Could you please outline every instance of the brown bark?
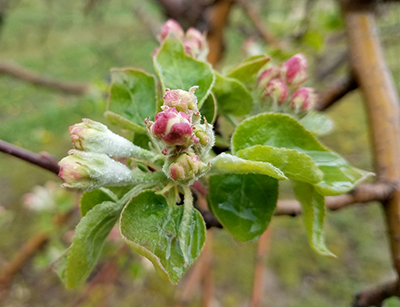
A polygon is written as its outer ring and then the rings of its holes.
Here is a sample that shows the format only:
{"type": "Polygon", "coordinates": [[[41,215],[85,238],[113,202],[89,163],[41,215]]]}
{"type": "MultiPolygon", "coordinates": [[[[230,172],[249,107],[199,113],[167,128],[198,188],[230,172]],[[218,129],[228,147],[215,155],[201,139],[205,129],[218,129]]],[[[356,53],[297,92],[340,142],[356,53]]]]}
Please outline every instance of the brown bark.
{"type": "Polygon", "coordinates": [[[250,307],[257,307],[262,306],[263,294],[264,285],[265,281],[265,261],[267,256],[269,252],[270,243],[271,239],[271,228],[268,228],[260,238],[258,242],[257,248],[256,261],[254,272],[252,295],[250,307]]]}
{"type": "Polygon", "coordinates": [[[15,78],[20,79],[33,84],[55,90],[60,91],[66,94],[77,95],[81,95],[86,94],[89,90],[89,85],[85,83],[73,82],[69,82],[56,80],[47,76],[42,75],[30,70],[16,64],[6,63],[0,63],[0,75],[2,74],[11,76],[15,78]]]}
{"type": "MultiPolygon", "coordinates": [[[[346,1],[343,5],[343,13],[345,21],[349,44],[351,62],[357,81],[365,96],[366,105],[370,123],[375,165],[379,180],[393,182],[399,180],[400,176],[400,113],[398,97],[391,75],[385,62],[382,49],[378,38],[373,9],[373,1],[362,2],[358,1],[346,1]]],[[[384,208],[391,248],[393,265],[398,275],[400,274],[400,191],[398,188],[389,200],[382,202],[384,208]]],[[[366,302],[365,306],[377,305],[373,302],[366,302]]]]}
{"type": "Polygon", "coordinates": [[[353,304],[354,307],[367,307],[372,306],[381,307],[384,300],[387,298],[394,296],[400,296],[400,289],[399,280],[394,280],[396,281],[389,282],[378,286],[378,287],[366,290],[358,294],[357,295],[353,304]]]}
{"type": "Polygon", "coordinates": [[[233,0],[221,0],[216,3],[212,8],[207,19],[209,26],[209,30],[207,38],[210,50],[208,57],[208,61],[214,66],[218,63],[222,56],[224,49],[224,39],[223,35],[224,33],[224,29],[227,23],[230,11],[234,2],[233,0]]]}

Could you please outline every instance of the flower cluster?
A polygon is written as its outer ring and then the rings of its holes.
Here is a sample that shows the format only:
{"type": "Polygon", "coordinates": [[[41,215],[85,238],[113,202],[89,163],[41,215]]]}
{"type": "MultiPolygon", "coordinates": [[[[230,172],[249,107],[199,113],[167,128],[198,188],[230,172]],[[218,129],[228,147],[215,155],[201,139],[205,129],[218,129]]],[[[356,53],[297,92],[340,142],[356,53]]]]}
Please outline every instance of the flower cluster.
{"type": "MultiPolygon", "coordinates": [[[[170,18],[162,27],[160,35],[159,34],[158,39],[162,44],[166,38],[171,35],[175,36],[183,45],[185,50],[186,54],[192,57],[201,61],[206,61],[207,56],[209,51],[206,35],[202,33],[196,29],[191,27],[185,33],[184,31],[178,22],[170,18]]],[[[157,53],[159,49],[157,48],[154,54],[158,54],[157,53]]]]}
{"type": "Polygon", "coordinates": [[[274,66],[262,72],[258,79],[257,86],[262,92],[262,98],[271,100],[274,107],[279,110],[289,107],[289,111],[298,114],[304,114],[313,109],[317,98],[313,88],[305,87],[301,87],[307,79],[307,59],[301,54],[296,54],[285,62],[281,67],[274,66]],[[287,102],[289,97],[291,97],[288,103],[287,102]]]}
{"type": "Polygon", "coordinates": [[[201,160],[206,158],[209,151],[214,143],[214,134],[211,126],[206,122],[201,125],[201,116],[197,106],[197,99],[194,93],[197,87],[195,86],[188,91],[166,89],[162,109],[163,110],[156,115],[154,123],[148,119],[145,121],[150,134],[158,143],[167,159],[164,165],[163,170],[166,176],[178,183],[183,184],[190,184],[208,171],[209,165],[201,160]]]}

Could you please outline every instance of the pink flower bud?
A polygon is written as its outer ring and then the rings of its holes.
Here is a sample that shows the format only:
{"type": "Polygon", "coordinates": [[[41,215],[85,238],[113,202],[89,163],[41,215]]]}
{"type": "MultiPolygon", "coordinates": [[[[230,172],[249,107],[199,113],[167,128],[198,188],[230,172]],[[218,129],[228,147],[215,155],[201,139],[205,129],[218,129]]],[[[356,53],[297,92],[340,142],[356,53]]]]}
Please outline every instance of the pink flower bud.
{"type": "Polygon", "coordinates": [[[205,60],[209,50],[206,35],[194,28],[189,28],[186,33],[183,42],[186,54],[187,54],[193,57],[201,60],[205,60]]]}
{"type": "Polygon", "coordinates": [[[296,87],[301,86],[307,79],[307,61],[303,54],[298,53],[286,61],[282,66],[281,77],[288,85],[292,85],[296,87]]]}
{"type": "Polygon", "coordinates": [[[315,93],[313,88],[305,87],[306,88],[301,88],[294,93],[290,103],[291,106],[296,112],[297,113],[301,111],[308,112],[306,111],[312,110],[315,104],[317,99],[317,95],[315,93]]]}
{"type": "Polygon", "coordinates": [[[264,92],[264,96],[268,96],[272,98],[273,100],[278,102],[280,104],[287,98],[288,92],[286,84],[280,79],[279,78],[275,78],[270,81],[267,85],[264,92]]]}
{"type": "Polygon", "coordinates": [[[257,82],[257,86],[262,89],[265,89],[266,85],[273,79],[279,77],[280,72],[280,68],[276,66],[273,66],[273,67],[264,71],[259,77],[257,82]]]}
{"type": "Polygon", "coordinates": [[[182,28],[179,23],[175,20],[174,19],[170,19],[162,26],[161,31],[159,38],[159,39],[161,42],[165,40],[171,32],[177,38],[180,40],[182,40],[184,36],[184,32],[182,28]]]}
{"type": "Polygon", "coordinates": [[[191,126],[191,122],[190,118],[184,112],[179,112],[173,107],[157,114],[155,118],[155,122],[152,124],[151,129],[152,132],[155,137],[162,140],[165,144],[175,146],[188,146],[194,143],[198,143],[198,139],[193,136],[193,131],[191,126]]]}
{"type": "Polygon", "coordinates": [[[167,106],[171,108],[175,108],[179,112],[183,112],[190,115],[190,111],[197,111],[197,99],[194,93],[198,86],[194,86],[190,88],[189,92],[182,90],[174,90],[166,89],[164,97],[164,106],[167,106]]]}
{"type": "Polygon", "coordinates": [[[169,174],[171,179],[180,183],[188,183],[193,180],[199,175],[203,173],[207,170],[207,165],[201,161],[197,155],[193,153],[181,153],[169,166],[169,174]]]}

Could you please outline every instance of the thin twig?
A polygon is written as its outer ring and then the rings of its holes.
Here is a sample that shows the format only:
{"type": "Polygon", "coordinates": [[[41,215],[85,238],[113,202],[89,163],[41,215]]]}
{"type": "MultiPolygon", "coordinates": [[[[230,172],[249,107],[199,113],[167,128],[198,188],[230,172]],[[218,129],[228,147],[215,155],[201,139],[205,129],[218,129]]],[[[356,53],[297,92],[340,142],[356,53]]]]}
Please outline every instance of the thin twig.
{"type": "Polygon", "coordinates": [[[36,165],[51,172],[55,174],[59,174],[59,168],[58,161],[52,156],[47,153],[37,154],[30,151],[17,146],[6,142],[0,139],[0,152],[6,153],[28,162],[32,164],[36,165]]]}
{"type": "Polygon", "coordinates": [[[281,44],[272,34],[267,31],[265,26],[260,16],[254,8],[252,7],[251,2],[244,0],[238,0],[237,2],[249,18],[253,24],[258,33],[264,40],[267,44],[274,47],[278,49],[282,49],[282,45],[281,44]]]}
{"type": "Polygon", "coordinates": [[[320,111],[327,109],[346,95],[359,87],[355,78],[352,74],[347,74],[344,78],[337,81],[330,87],[320,93],[319,92],[318,100],[316,105],[316,109],[320,111]]]}
{"type": "Polygon", "coordinates": [[[157,41],[157,36],[160,30],[161,26],[153,18],[144,11],[141,5],[135,4],[132,7],[132,11],[145,26],[145,27],[155,40],[157,41]]]}
{"type": "Polygon", "coordinates": [[[0,63],[0,75],[2,74],[11,76],[15,78],[20,79],[33,84],[60,91],[66,94],[77,95],[82,95],[87,93],[90,88],[89,84],[77,82],[70,82],[55,80],[51,77],[45,76],[33,71],[16,64],[6,63],[0,63]]]}
{"type": "Polygon", "coordinates": [[[378,307],[382,306],[383,301],[388,298],[394,296],[400,296],[400,285],[398,280],[388,282],[371,289],[365,290],[356,295],[355,299],[353,303],[353,307],[367,307],[374,306],[378,307]]]}
{"type": "Polygon", "coordinates": [[[268,228],[260,238],[258,242],[257,248],[256,261],[254,270],[254,274],[252,295],[250,307],[258,307],[262,305],[263,296],[264,292],[263,293],[265,278],[265,261],[267,256],[269,252],[270,243],[271,239],[271,228],[268,228]]]}

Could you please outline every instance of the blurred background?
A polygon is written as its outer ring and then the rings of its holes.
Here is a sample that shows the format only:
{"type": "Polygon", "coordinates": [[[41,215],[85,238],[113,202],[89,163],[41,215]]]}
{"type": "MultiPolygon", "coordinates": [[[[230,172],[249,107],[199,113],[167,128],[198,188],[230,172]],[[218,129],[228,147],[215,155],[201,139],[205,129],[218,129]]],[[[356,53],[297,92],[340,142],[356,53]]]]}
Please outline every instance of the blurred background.
{"type": "MultiPolygon", "coordinates": [[[[103,114],[106,104],[110,67],[136,67],[154,73],[150,56],[158,44],[155,35],[161,25],[176,13],[184,27],[192,25],[208,31],[208,17],[215,13],[210,1],[198,10],[203,10],[199,16],[171,11],[162,4],[169,1],[105,0],[0,0],[0,139],[36,152],[48,152],[59,160],[72,148],[67,128],[86,117],[106,123],[103,114]],[[51,86],[38,86],[31,81],[44,76],[51,86]]],[[[59,188],[61,182],[54,174],[0,152],[0,268],[5,266],[21,252],[21,248],[36,238],[38,251],[24,263],[3,288],[2,306],[202,306],[204,295],[210,295],[211,306],[248,306],[252,290],[256,260],[257,242],[238,244],[222,229],[213,229],[207,266],[207,277],[200,283],[190,273],[175,287],[158,277],[149,263],[125,247],[118,234],[112,235],[106,243],[102,257],[87,284],[76,290],[67,290],[52,268],[69,245],[74,227],[79,220],[79,212],[68,213],[79,200],[79,195],[59,188]]],[[[313,252],[309,246],[300,219],[286,216],[273,217],[262,270],[265,281],[262,290],[263,301],[261,306],[310,307],[349,306],[355,293],[364,288],[393,277],[383,214],[377,204],[353,206],[336,212],[328,212],[325,226],[327,245],[337,255],[337,259],[326,259],[313,252]]],[[[346,38],[337,1],[289,0],[253,0],[229,4],[229,16],[223,31],[223,52],[215,66],[221,70],[255,53],[267,53],[278,63],[297,52],[304,52],[310,64],[310,78],[307,84],[321,91],[348,73],[346,38]]],[[[335,123],[335,130],[321,139],[327,146],[341,154],[360,169],[373,170],[367,122],[361,94],[355,90],[326,111],[335,123]]],[[[400,85],[400,5],[381,3],[378,13],[379,34],[385,49],[386,59],[393,73],[396,84],[400,85]]],[[[400,300],[394,298],[385,302],[386,306],[400,306],[400,300]]],[[[291,198],[290,191],[283,186],[281,198],[291,198]]]]}

